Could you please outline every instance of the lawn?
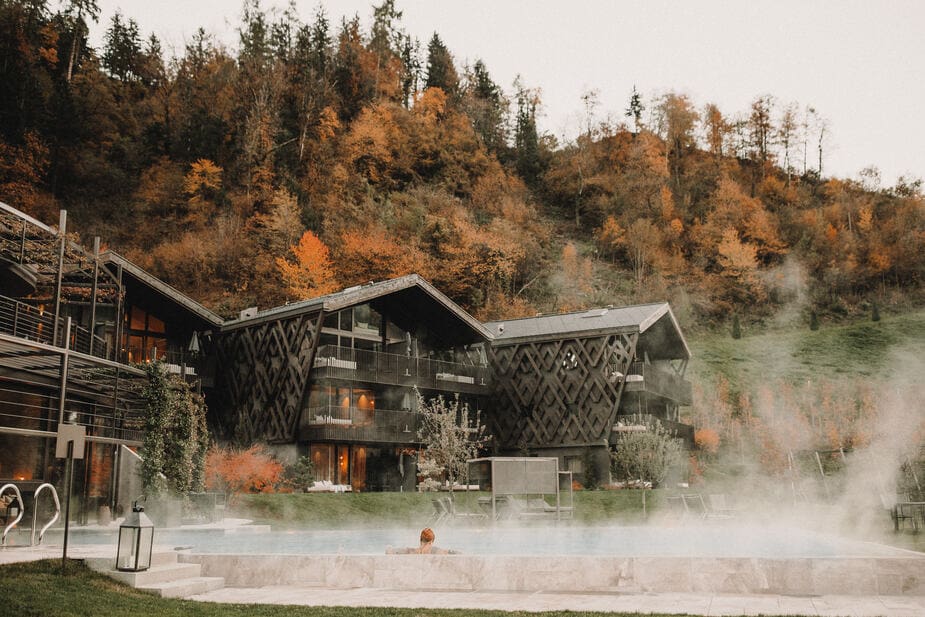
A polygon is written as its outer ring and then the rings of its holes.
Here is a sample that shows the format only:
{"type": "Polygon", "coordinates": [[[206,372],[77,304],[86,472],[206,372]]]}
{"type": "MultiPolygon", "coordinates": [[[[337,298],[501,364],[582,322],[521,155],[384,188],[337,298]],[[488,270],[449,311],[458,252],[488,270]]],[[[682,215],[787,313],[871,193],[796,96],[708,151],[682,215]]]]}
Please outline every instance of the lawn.
{"type": "MultiPolygon", "coordinates": [[[[82,563],[76,561],[69,563],[67,575],[61,575],[61,563],[57,560],[40,561],[0,566],[0,614],[21,617],[122,617],[128,615],[142,615],[147,617],[253,617],[285,615],[289,617],[334,617],[341,616],[370,617],[511,617],[517,615],[542,617],[562,614],[557,612],[533,613],[459,609],[430,609],[322,607],[204,603],[187,600],[164,599],[140,592],[87,569],[82,563]]],[[[602,613],[569,612],[573,616],[606,614],[602,613]]],[[[625,613],[606,613],[612,617],[629,616],[625,613]]]]}
{"type": "MultiPolygon", "coordinates": [[[[432,500],[448,493],[348,493],[272,494],[240,495],[232,506],[233,515],[278,527],[321,528],[367,525],[372,521],[381,526],[403,527],[425,525],[433,516],[432,500]]],[[[641,522],[643,518],[642,490],[613,490],[585,491],[574,492],[575,523],[587,525],[641,522]]],[[[456,492],[454,496],[457,510],[478,511],[477,498],[489,494],[477,492],[456,492]]],[[[646,491],[646,506],[648,515],[656,510],[664,499],[666,491],[658,489],[646,491]]]]}
{"type": "Polygon", "coordinates": [[[823,325],[815,332],[806,327],[768,330],[751,335],[746,328],[742,339],[734,339],[727,333],[715,333],[691,337],[692,358],[689,378],[696,380],[721,374],[739,391],[762,382],[779,378],[794,383],[809,379],[851,377],[866,379],[889,376],[900,368],[904,357],[925,357],[925,311],[920,310],[893,316],[885,316],[878,322],[865,320],[836,325],[823,325]]]}

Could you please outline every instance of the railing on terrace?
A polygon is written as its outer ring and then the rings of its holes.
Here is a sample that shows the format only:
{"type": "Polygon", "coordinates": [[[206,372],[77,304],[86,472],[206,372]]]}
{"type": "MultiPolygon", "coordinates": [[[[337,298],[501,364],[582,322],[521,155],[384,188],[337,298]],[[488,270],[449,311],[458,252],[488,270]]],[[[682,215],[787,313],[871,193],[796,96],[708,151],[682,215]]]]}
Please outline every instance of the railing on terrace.
{"type": "Polygon", "coordinates": [[[692,405],[692,387],[691,383],[675,373],[655,365],[639,361],[632,363],[626,378],[626,390],[631,391],[645,391],[671,400],[683,405],[692,405]]]}
{"type": "Polygon", "coordinates": [[[139,364],[157,361],[164,362],[169,373],[182,374],[188,377],[197,375],[197,367],[199,363],[199,358],[189,353],[170,349],[166,350],[153,348],[147,350],[135,347],[129,347],[122,350],[120,354],[120,361],[130,364],[139,364]]]}
{"type": "MultiPolygon", "coordinates": [[[[89,436],[129,441],[142,441],[144,434],[144,415],[143,402],[132,392],[126,392],[125,386],[121,390],[123,399],[119,408],[98,404],[93,404],[81,399],[87,396],[96,396],[109,401],[116,397],[112,384],[104,383],[102,377],[83,372],[70,385],[64,404],[64,416],[67,422],[85,426],[89,436]]],[[[29,385],[22,385],[14,381],[0,382],[0,400],[5,401],[0,411],[0,427],[24,430],[45,431],[56,431],[60,411],[58,397],[51,395],[37,395],[29,385]]]]}
{"type": "Polygon", "coordinates": [[[694,442],[694,427],[690,425],[670,420],[663,419],[651,414],[626,414],[628,415],[617,415],[617,423],[614,428],[615,435],[619,435],[623,431],[646,430],[646,428],[654,425],[656,421],[671,435],[684,441],[688,447],[692,447],[694,442]]]}
{"type": "MultiPolygon", "coordinates": [[[[0,296],[0,332],[17,337],[52,345],[57,337],[58,346],[63,346],[66,318],[59,318],[57,324],[58,334],[55,338],[55,321],[53,313],[5,296],[0,296]]],[[[69,349],[84,353],[91,353],[90,345],[91,337],[93,342],[92,355],[106,359],[110,359],[111,351],[105,340],[91,333],[85,328],[72,324],[69,349]]]]}
{"type": "Polygon", "coordinates": [[[338,439],[376,443],[416,443],[421,414],[415,412],[377,409],[367,409],[329,405],[309,408],[305,410],[303,418],[303,432],[307,430],[311,439],[338,439]]]}
{"type": "Polygon", "coordinates": [[[490,384],[489,368],[431,359],[327,345],[319,348],[316,354],[313,368],[316,376],[397,385],[416,385],[421,388],[476,393],[486,391],[490,384]]]}

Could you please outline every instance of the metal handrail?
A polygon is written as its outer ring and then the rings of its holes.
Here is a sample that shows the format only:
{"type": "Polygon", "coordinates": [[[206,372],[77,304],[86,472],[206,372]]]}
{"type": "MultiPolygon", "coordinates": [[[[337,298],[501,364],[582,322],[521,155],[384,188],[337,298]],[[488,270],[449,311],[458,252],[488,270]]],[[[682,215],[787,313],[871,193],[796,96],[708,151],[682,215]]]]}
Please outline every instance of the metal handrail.
{"type": "Polygon", "coordinates": [[[6,526],[2,534],[2,538],[0,538],[0,546],[6,546],[6,539],[9,532],[15,525],[17,525],[24,515],[24,505],[21,494],[18,488],[15,484],[9,483],[0,487],[0,498],[8,488],[12,488],[19,504],[18,515],[14,521],[6,526]]]}
{"type": "Polygon", "coordinates": [[[36,490],[34,494],[33,509],[33,515],[32,530],[30,540],[30,546],[35,546],[35,532],[37,524],[38,506],[38,499],[39,495],[44,488],[49,488],[55,503],[56,510],[54,516],[44,525],[39,533],[38,544],[41,544],[45,533],[58,519],[60,515],[61,509],[60,501],[55,487],[49,483],[42,483],[36,490]]]}

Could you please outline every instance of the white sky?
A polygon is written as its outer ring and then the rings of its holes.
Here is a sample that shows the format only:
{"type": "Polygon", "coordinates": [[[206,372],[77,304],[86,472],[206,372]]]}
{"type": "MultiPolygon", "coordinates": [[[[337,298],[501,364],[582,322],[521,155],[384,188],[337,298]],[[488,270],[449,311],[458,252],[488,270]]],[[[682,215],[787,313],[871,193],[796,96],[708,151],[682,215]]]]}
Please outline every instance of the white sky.
{"type": "MultiPolygon", "coordinates": [[[[540,128],[559,137],[574,135],[583,112],[581,94],[594,87],[599,93],[598,117],[622,117],[634,84],[643,95],[672,90],[689,96],[699,106],[714,101],[727,114],[745,112],[756,95],[771,94],[781,103],[794,102],[815,107],[830,124],[832,137],[825,151],[824,173],[853,178],[863,168],[873,164],[881,170],[885,187],[893,184],[899,175],[925,176],[925,3],[914,0],[739,1],[473,0],[397,0],[404,29],[421,40],[423,50],[435,30],[455,56],[458,67],[481,57],[495,81],[508,92],[517,73],[528,87],[541,88],[543,105],[540,128]]],[[[179,51],[200,25],[231,47],[236,46],[241,3],[235,0],[97,0],[103,13],[90,38],[98,45],[115,9],[136,20],[145,35],[153,30],[162,40],[167,51],[179,51]]],[[[359,13],[364,29],[369,27],[374,0],[329,0],[321,2],[336,32],[341,16],[359,13]]],[[[302,21],[313,20],[318,1],[295,1],[302,21]]],[[[264,8],[287,5],[285,0],[263,0],[264,8]]]]}

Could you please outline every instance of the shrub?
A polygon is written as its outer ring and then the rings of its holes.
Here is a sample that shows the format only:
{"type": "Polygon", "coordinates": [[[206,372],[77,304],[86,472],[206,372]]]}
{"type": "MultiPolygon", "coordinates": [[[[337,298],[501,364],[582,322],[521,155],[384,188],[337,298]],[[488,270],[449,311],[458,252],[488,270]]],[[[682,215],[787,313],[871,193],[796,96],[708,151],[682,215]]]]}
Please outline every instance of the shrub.
{"type": "Polygon", "coordinates": [[[680,461],[681,449],[680,441],[671,435],[656,419],[646,424],[646,430],[623,433],[618,439],[615,451],[611,454],[613,471],[616,478],[628,482],[638,481],[651,482],[653,487],[664,481],[670,470],[680,461]]]}
{"type": "Polygon", "coordinates": [[[720,439],[719,435],[715,430],[707,428],[703,428],[695,431],[694,436],[694,442],[699,449],[710,455],[715,455],[718,451],[720,443],[720,439]]]}
{"type": "Polygon", "coordinates": [[[146,494],[156,495],[165,491],[181,494],[202,489],[204,460],[209,440],[206,424],[206,408],[203,398],[192,390],[185,381],[176,376],[168,374],[162,362],[156,362],[143,365],[149,379],[142,392],[145,403],[145,436],[142,448],[142,481],[146,494]]]}
{"type": "Polygon", "coordinates": [[[206,456],[205,483],[208,490],[222,491],[232,496],[245,493],[258,493],[273,492],[280,483],[284,467],[260,445],[254,445],[246,449],[227,448],[219,446],[211,448],[206,456]]]}
{"type": "Polygon", "coordinates": [[[315,479],[313,464],[309,456],[302,456],[296,462],[284,467],[282,474],[282,480],[284,485],[293,490],[304,489],[310,485],[315,479]]]}

